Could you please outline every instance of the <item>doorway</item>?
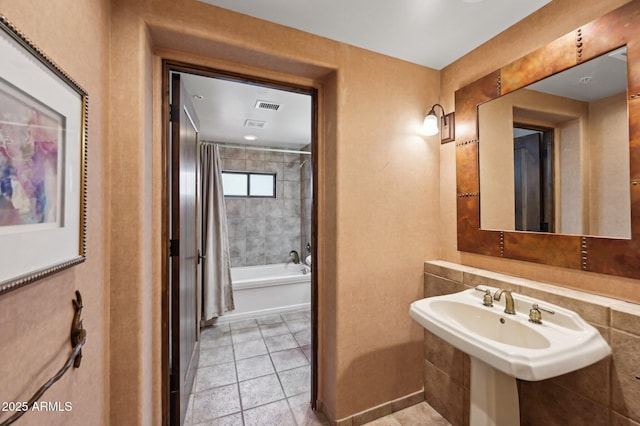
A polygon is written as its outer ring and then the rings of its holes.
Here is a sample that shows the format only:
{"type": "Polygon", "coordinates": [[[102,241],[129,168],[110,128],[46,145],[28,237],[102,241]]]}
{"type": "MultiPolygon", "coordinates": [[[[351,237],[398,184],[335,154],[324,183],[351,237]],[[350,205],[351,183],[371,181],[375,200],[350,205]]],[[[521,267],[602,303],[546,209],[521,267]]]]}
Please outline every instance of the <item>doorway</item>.
{"type": "Polygon", "coordinates": [[[554,183],[554,148],[553,129],[528,126],[520,124],[514,124],[514,183],[515,215],[515,230],[522,231],[545,232],[555,232],[554,183]]]}
{"type": "MultiPolygon", "coordinates": [[[[206,97],[190,84],[189,79],[209,79],[218,83],[234,83],[245,89],[258,89],[263,91],[276,90],[308,97],[310,101],[310,123],[308,144],[299,147],[287,146],[268,140],[259,141],[259,145],[254,142],[236,139],[256,132],[259,139],[263,133],[259,132],[271,124],[248,118],[243,122],[246,131],[243,135],[230,136],[205,136],[204,130],[208,121],[206,114],[197,111],[200,121],[199,141],[218,145],[220,149],[228,152],[264,152],[272,158],[274,154],[286,156],[290,159],[298,153],[297,166],[301,176],[306,167],[309,178],[307,183],[310,187],[309,210],[309,231],[306,236],[301,228],[300,244],[286,251],[285,256],[294,251],[303,264],[308,256],[310,265],[315,264],[317,234],[316,219],[317,165],[314,160],[317,147],[317,89],[310,87],[303,87],[216,70],[165,61],[163,65],[163,72],[166,88],[171,74],[178,74],[183,78],[191,102],[196,105],[206,97]]],[[[308,273],[311,278],[309,291],[310,303],[307,315],[303,309],[298,309],[294,311],[277,313],[286,327],[298,323],[308,315],[310,348],[305,354],[309,360],[309,384],[308,401],[313,407],[317,398],[317,283],[317,271],[311,266],[308,273]]],[[[171,317],[182,314],[172,309],[172,297],[169,282],[163,284],[163,297],[164,337],[163,364],[168,367],[172,365],[171,348],[179,343],[171,340],[171,317]]],[[[237,322],[225,321],[223,315],[216,319],[208,321],[207,325],[226,324],[231,338],[232,327],[237,330],[236,336],[243,334],[249,336],[244,326],[254,320],[258,325],[258,330],[274,330],[278,327],[275,321],[275,315],[263,315],[259,318],[239,317],[237,322]]],[[[176,407],[169,398],[170,378],[163,378],[165,401],[165,411],[168,419],[173,419],[171,411],[182,410],[186,407],[176,407]]],[[[258,99],[253,108],[278,108],[267,95],[264,99],[258,99]]],[[[259,170],[248,170],[256,167],[255,161],[246,168],[249,160],[245,160],[245,170],[237,170],[237,167],[227,167],[230,171],[251,173],[263,171],[259,170]]],[[[199,323],[202,318],[202,300],[199,295],[196,303],[199,307],[196,318],[187,319],[199,323]]],[[[217,364],[208,366],[211,371],[216,371],[219,377],[231,364],[221,367],[217,364]]],[[[244,261],[235,260],[236,264],[247,263],[247,259],[255,257],[255,252],[249,254],[245,252],[244,261]]],[[[225,102],[240,102],[242,96],[232,96],[225,102]]],[[[280,186],[275,183],[276,195],[284,189],[285,180],[280,186]]],[[[254,200],[246,199],[243,208],[254,208],[249,202],[254,200]]],[[[236,387],[240,390],[239,373],[236,369],[236,387]]],[[[168,97],[165,97],[165,112],[170,110],[168,97]]],[[[205,328],[205,336],[211,333],[215,327],[205,328]]],[[[171,216],[171,207],[167,206],[169,212],[163,216],[167,218],[171,216]]],[[[196,334],[199,345],[202,341],[202,335],[196,334]]],[[[283,169],[279,178],[284,178],[285,174],[283,169]]],[[[238,359],[232,359],[228,362],[238,363],[238,359]]],[[[262,205],[269,201],[261,198],[262,205]]],[[[262,255],[266,262],[268,254],[262,255]]],[[[203,365],[209,362],[204,358],[203,365]]],[[[278,172],[274,176],[278,180],[278,172]]],[[[284,264],[289,264],[286,258],[284,264]]],[[[212,345],[211,340],[206,345],[212,345]]],[[[274,214],[273,209],[269,213],[274,214]]],[[[295,188],[293,184],[288,185],[295,188]]],[[[174,424],[173,420],[169,423],[174,424]]]]}

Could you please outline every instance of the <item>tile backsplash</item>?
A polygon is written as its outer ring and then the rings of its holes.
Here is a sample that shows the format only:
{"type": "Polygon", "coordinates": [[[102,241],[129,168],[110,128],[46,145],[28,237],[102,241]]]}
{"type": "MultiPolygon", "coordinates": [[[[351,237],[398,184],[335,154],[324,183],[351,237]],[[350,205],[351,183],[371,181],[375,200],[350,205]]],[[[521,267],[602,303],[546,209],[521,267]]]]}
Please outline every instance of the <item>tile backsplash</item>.
{"type": "MultiPolygon", "coordinates": [[[[518,381],[521,425],[577,425],[628,425],[640,426],[640,305],[620,301],[535,281],[442,261],[425,262],[424,297],[452,293],[480,285],[511,289],[515,292],[573,310],[598,329],[611,346],[612,355],[586,368],[550,379],[536,382],[518,381]]],[[[425,330],[424,335],[424,372],[425,400],[453,425],[469,425],[469,392],[470,361],[467,355],[425,330]]]]}

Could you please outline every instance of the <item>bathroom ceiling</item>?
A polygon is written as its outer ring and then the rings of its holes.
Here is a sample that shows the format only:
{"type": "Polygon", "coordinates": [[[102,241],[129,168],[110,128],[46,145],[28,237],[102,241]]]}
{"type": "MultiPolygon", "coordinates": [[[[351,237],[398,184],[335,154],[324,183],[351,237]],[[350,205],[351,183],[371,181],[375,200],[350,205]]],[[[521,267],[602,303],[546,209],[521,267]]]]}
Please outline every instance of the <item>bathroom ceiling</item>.
{"type": "Polygon", "coordinates": [[[224,143],[255,145],[297,150],[309,144],[311,140],[311,121],[312,115],[311,96],[277,89],[216,78],[187,74],[182,74],[182,79],[200,121],[199,135],[201,140],[224,143]],[[256,140],[245,140],[244,136],[256,136],[256,140]]]}
{"type": "MultiPolygon", "coordinates": [[[[324,0],[320,2],[307,0],[199,0],[210,4],[404,60],[436,69],[441,69],[551,1],[544,0],[324,0]]],[[[201,123],[200,134],[203,140],[228,143],[238,143],[298,149],[310,143],[311,133],[311,100],[309,96],[257,86],[184,74],[183,81],[191,96],[201,123]],[[256,102],[261,100],[282,105],[277,110],[256,108],[256,102]],[[258,136],[255,141],[244,140],[245,135],[258,136]]]]}
{"type": "Polygon", "coordinates": [[[338,41],[439,70],[456,60],[550,2],[551,0],[354,0],[273,0],[267,1],[245,0],[199,0],[206,3],[338,41]]]}

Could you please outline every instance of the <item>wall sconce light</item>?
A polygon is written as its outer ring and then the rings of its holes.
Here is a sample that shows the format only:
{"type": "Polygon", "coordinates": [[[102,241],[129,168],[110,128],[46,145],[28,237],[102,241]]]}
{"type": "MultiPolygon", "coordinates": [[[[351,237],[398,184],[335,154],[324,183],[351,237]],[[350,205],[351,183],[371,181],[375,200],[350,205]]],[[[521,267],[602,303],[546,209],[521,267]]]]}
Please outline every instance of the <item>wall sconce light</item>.
{"type": "Polygon", "coordinates": [[[455,113],[453,112],[446,114],[444,108],[439,104],[434,104],[425,117],[422,126],[422,134],[429,136],[435,135],[440,132],[441,143],[452,142],[455,138],[455,113]],[[435,108],[438,107],[442,110],[442,117],[440,118],[436,115],[435,108]],[[441,126],[437,125],[440,120],[441,126]]]}

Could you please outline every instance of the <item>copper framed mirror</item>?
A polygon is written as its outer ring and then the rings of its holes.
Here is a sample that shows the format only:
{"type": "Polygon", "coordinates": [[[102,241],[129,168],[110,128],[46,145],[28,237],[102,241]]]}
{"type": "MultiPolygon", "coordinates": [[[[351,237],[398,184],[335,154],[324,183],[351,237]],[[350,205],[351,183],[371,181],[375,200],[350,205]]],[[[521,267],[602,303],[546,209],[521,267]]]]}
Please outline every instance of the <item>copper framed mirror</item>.
{"type": "Polygon", "coordinates": [[[468,252],[632,278],[640,278],[640,2],[632,2],[580,28],[456,91],[455,95],[456,117],[456,171],[458,250],[468,252]],[[626,99],[628,119],[629,153],[629,178],[630,238],[610,238],[590,235],[481,229],[480,212],[480,173],[479,160],[480,144],[488,144],[490,138],[483,139],[479,133],[478,106],[524,87],[613,51],[626,45],[627,79],[626,99]]]}

